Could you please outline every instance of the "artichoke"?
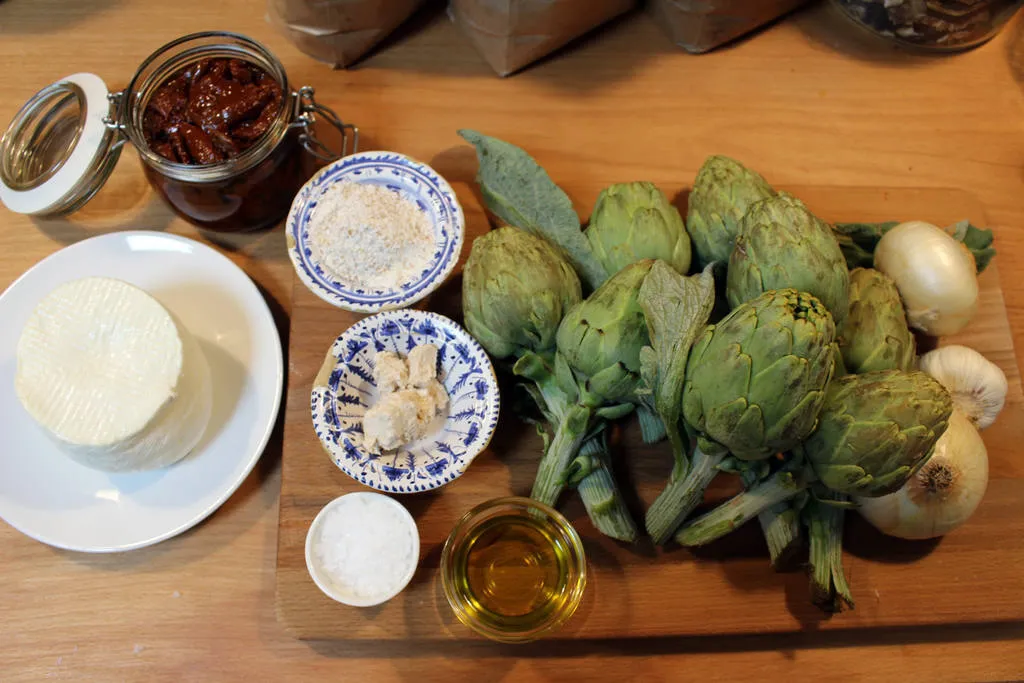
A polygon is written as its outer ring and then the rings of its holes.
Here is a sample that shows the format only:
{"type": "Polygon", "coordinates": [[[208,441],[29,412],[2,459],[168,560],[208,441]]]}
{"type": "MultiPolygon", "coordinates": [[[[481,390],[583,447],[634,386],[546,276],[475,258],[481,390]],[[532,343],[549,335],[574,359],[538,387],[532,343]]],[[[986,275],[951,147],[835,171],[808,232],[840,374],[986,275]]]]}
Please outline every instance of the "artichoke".
{"type": "Polygon", "coordinates": [[[792,288],[814,294],[832,314],[837,328],[841,330],[846,317],[849,303],[849,276],[842,252],[829,226],[815,216],[797,199],[784,192],[752,205],[743,218],[729,262],[726,285],[726,293],[730,306],[735,307],[773,289],[792,288]]]}
{"type": "Polygon", "coordinates": [[[762,460],[793,447],[813,431],[837,357],[833,319],[822,303],[810,294],[790,289],[766,292],[751,302],[739,306],[717,324],[708,326],[690,350],[683,387],[683,417],[697,434],[697,445],[686,477],[670,484],[647,513],[646,524],[649,533],[658,544],[664,542],[702,500],[724,457],[729,453],[741,460],[762,460]]]}
{"type": "Polygon", "coordinates": [[[833,373],[835,328],[832,317],[819,300],[812,295],[791,289],[769,291],[735,309],[716,325],[709,326],[694,344],[689,357],[683,391],[683,414],[687,422],[698,431],[701,449],[710,454],[730,452],[741,460],[758,460],[791,449],[813,430],[825,396],[825,389],[833,373]]]}
{"type": "Polygon", "coordinates": [[[608,403],[632,401],[640,380],[640,353],[642,348],[650,344],[645,318],[639,302],[640,287],[655,261],[643,260],[634,263],[616,273],[584,301],[578,304],[566,314],[557,331],[557,349],[577,375],[586,383],[586,390],[608,403]]]}
{"type": "MultiPolygon", "coordinates": [[[[847,496],[878,497],[897,491],[926,462],[947,426],[952,412],[952,401],[947,391],[936,381],[920,371],[886,370],[837,378],[830,383],[815,432],[793,450],[795,457],[775,475],[683,527],[675,538],[681,545],[704,545],[726,534],[764,510],[801,492],[814,482],[814,499],[841,501],[847,496]]],[[[842,571],[840,551],[842,511],[812,502],[807,512],[810,525],[812,565],[816,602],[827,608],[838,609],[843,602],[852,604],[842,571]]]]}
{"type": "Polygon", "coordinates": [[[839,342],[840,348],[846,368],[849,372],[858,374],[882,370],[909,370],[914,366],[916,349],[915,338],[909,329],[901,299],[894,283],[887,275],[870,268],[856,268],[850,272],[850,300],[847,321],[839,342]]]}
{"type": "MultiPolygon", "coordinates": [[[[588,434],[601,426],[600,420],[619,417],[632,411],[640,382],[640,350],[649,343],[647,327],[638,300],[640,288],[654,261],[644,260],[632,264],[612,276],[593,293],[567,313],[557,332],[557,350],[553,372],[559,388],[572,402],[562,413],[553,438],[541,462],[531,495],[533,499],[554,506],[567,480],[573,476],[569,469],[588,434]]],[[[524,374],[525,358],[516,364],[516,373],[524,374]]]]}
{"type": "Polygon", "coordinates": [[[776,193],[763,177],[734,160],[724,156],[711,156],[704,163],[699,171],[689,197],[686,227],[693,241],[693,246],[700,268],[714,261],[727,262],[739,229],[739,222],[752,204],[769,197],[776,193]]]}
{"type": "Polygon", "coordinates": [[[520,354],[524,350],[542,352],[553,348],[558,327],[565,313],[582,299],[580,282],[577,274],[557,249],[541,238],[513,227],[501,227],[475,240],[465,266],[463,278],[463,311],[467,329],[493,357],[502,358],[520,354]]]}
{"type": "Polygon", "coordinates": [[[583,428],[583,437],[592,436],[589,443],[568,444],[570,452],[583,448],[591,465],[587,471],[580,471],[575,481],[595,528],[624,542],[635,540],[636,529],[608,468],[606,451],[599,436],[586,429],[591,422],[590,409],[575,405],[576,394],[563,391],[551,367],[558,329],[564,315],[582,300],[580,282],[575,272],[559,251],[542,238],[512,227],[502,227],[476,239],[465,267],[463,283],[463,310],[467,328],[495,358],[517,357],[514,372],[527,380],[524,386],[544,417],[555,429],[555,444],[563,447],[566,435],[577,436],[576,428],[583,428]]]}
{"type": "Polygon", "coordinates": [[[947,428],[952,409],[952,400],[946,388],[921,371],[908,372],[888,370],[836,378],[829,387],[817,430],[796,449],[811,465],[817,478],[829,489],[852,496],[877,497],[897,491],[930,457],[935,444],[947,428]]]}
{"type": "Polygon", "coordinates": [[[770,477],[684,526],[674,537],[680,544],[688,546],[703,545],[727,534],[764,510],[803,491],[816,482],[838,494],[866,497],[883,496],[898,490],[929,458],[936,442],[946,429],[952,412],[952,398],[939,383],[920,371],[907,372],[890,370],[836,378],[829,385],[816,430],[796,448],[786,465],[770,477]]]}
{"type": "Polygon", "coordinates": [[[595,205],[586,234],[595,256],[609,274],[614,274],[633,262],[644,259],[662,259],[682,274],[686,274],[690,267],[691,257],[690,239],[679,212],[656,186],[648,181],[612,185],[601,192],[595,205]]]}

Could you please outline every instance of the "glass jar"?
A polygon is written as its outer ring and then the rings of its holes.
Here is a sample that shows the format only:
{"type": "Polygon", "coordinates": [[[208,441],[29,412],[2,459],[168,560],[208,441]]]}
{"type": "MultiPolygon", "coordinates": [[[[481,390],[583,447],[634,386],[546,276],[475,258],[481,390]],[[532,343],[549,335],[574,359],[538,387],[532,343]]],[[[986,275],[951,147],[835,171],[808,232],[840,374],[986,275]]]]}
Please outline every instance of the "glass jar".
{"type": "Polygon", "coordinates": [[[44,216],[64,215],[78,209],[97,192],[114,168],[124,142],[130,140],[142,161],[147,180],[178,214],[199,227],[220,232],[237,232],[267,228],[284,218],[296,193],[321,164],[358,149],[358,129],[342,122],[334,112],[315,101],[313,88],[304,87],[291,91],[284,67],[264,46],[245,36],[227,32],[206,32],[186,35],[158,49],[143,62],[123,92],[109,93],[100,78],[92,74],[74,74],[40,91],[21,108],[0,141],[0,201],[16,212],[44,216]],[[174,162],[155,152],[144,132],[144,114],[155,92],[173,76],[199,61],[214,58],[235,58],[261,69],[280,86],[282,101],[264,133],[236,156],[204,165],[174,162]],[[321,118],[339,131],[342,149],[336,153],[316,137],[314,126],[321,118]]]}
{"type": "Polygon", "coordinates": [[[978,46],[993,37],[1022,5],[1024,0],[833,0],[845,15],[861,26],[876,34],[901,44],[923,49],[942,51],[963,50],[978,46]]]}
{"type": "Polygon", "coordinates": [[[454,527],[442,548],[440,566],[442,587],[448,602],[459,621],[487,638],[505,643],[523,643],[538,639],[562,627],[576,611],[581,602],[586,584],[586,557],[579,535],[567,519],[551,507],[523,497],[505,497],[483,502],[465,514],[454,527]]]}

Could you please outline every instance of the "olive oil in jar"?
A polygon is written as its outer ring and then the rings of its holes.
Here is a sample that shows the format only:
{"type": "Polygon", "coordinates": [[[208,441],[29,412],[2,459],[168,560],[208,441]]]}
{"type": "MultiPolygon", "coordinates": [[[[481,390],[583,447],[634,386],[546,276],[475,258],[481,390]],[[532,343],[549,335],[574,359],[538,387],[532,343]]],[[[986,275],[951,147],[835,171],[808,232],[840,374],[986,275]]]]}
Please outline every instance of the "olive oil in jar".
{"type": "Polygon", "coordinates": [[[558,625],[572,614],[579,602],[585,581],[585,563],[575,530],[560,516],[553,518],[546,511],[509,506],[483,518],[456,534],[445,573],[446,591],[459,619],[488,636],[500,640],[531,639],[558,625]]]}
{"type": "Polygon", "coordinates": [[[510,515],[489,520],[467,539],[465,570],[465,588],[476,609],[490,613],[498,618],[521,618],[550,607],[558,598],[567,575],[567,553],[540,521],[530,516],[510,515]]]}

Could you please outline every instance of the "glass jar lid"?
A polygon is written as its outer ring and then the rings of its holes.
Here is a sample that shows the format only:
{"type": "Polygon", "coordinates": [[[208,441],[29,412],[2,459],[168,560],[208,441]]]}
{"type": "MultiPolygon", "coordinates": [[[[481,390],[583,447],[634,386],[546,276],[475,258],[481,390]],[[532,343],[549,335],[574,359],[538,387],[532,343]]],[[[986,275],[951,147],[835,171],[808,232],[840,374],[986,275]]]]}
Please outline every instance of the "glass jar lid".
{"type": "Polygon", "coordinates": [[[91,198],[109,177],[119,157],[124,140],[110,120],[115,110],[103,79],[91,73],[75,73],[40,90],[17,113],[0,140],[0,201],[14,212],[33,215],[59,215],[74,211],[91,198]]]}

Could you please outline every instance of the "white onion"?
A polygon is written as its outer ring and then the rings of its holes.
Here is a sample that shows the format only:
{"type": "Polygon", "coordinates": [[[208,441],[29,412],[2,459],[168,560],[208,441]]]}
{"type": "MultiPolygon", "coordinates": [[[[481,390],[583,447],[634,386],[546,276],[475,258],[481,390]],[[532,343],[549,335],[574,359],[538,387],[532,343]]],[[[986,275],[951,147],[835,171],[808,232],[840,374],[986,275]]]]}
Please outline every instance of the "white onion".
{"type": "Polygon", "coordinates": [[[948,428],[936,444],[933,454],[917,473],[897,492],[883,497],[857,499],[859,513],[871,524],[887,535],[908,539],[923,539],[941,536],[963,524],[976,510],[986,491],[988,479],[988,461],[986,448],[978,432],[966,416],[954,409],[948,428]]]}
{"type": "Polygon", "coordinates": [[[978,286],[974,257],[965,246],[941,229],[924,221],[910,221],[896,226],[883,236],[876,247],[874,258],[874,267],[894,280],[906,309],[909,325],[931,335],[942,336],[955,333],[965,327],[977,310],[978,286]]]}

